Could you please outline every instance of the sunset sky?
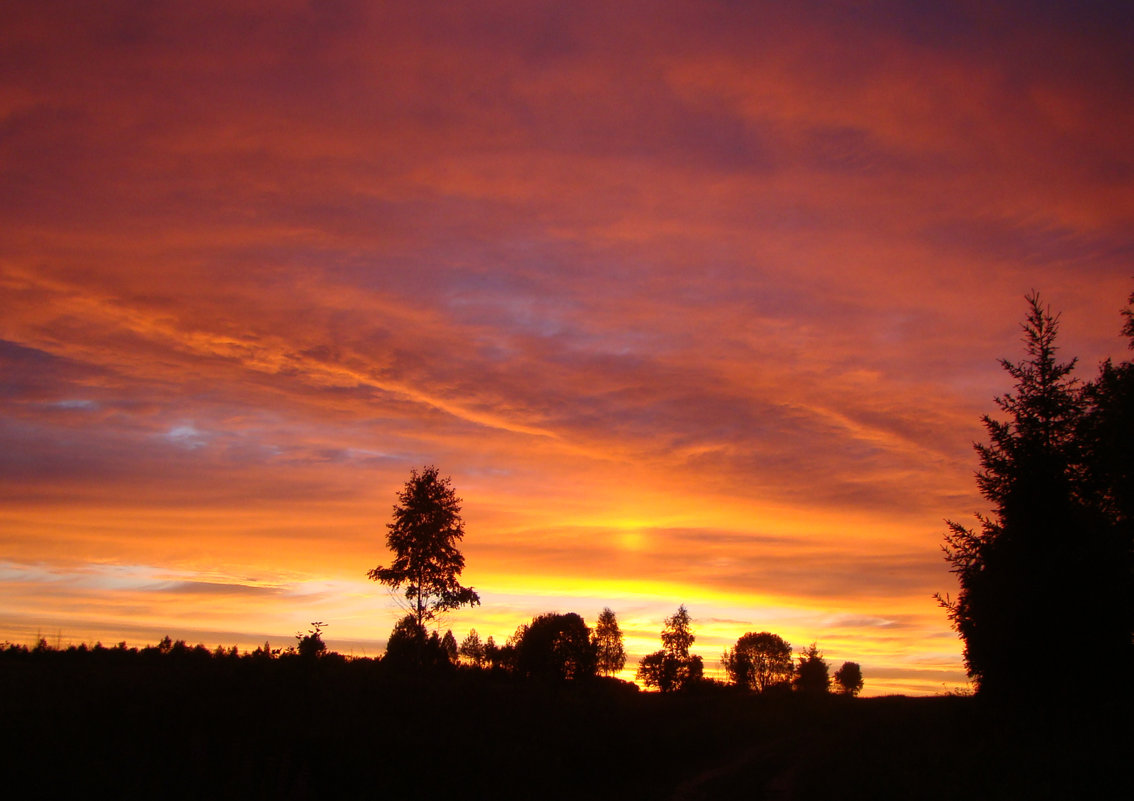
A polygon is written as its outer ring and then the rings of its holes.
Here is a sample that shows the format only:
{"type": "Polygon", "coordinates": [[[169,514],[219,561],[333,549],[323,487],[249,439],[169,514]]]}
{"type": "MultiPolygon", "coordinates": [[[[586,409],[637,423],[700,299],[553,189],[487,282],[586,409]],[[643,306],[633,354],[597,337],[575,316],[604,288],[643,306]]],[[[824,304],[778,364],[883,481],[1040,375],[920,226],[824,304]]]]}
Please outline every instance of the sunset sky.
{"type": "Polygon", "coordinates": [[[960,644],[932,593],[956,589],[940,550],[945,522],[988,509],[973,484],[981,416],[1011,384],[996,359],[1020,359],[1024,295],[1034,288],[1062,315],[1062,350],[1088,379],[1104,357],[1128,358],[1120,313],[1134,285],[1134,18],[1126,3],[688,2],[283,2],[15,2],[5,3],[0,31],[0,640],[150,644],[166,634],[195,643],[287,646],[310,621],[324,621],[331,649],[379,655],[400,609],[365,571],[391,559],[383,544],[392,506],[411,469],[436,464],[464,500],[466,573],[484,605],[450,614],[443,626],[502,640],[538,612],[617,613],[633,658],[658,648],[663,619],[686,603],[709,672],[741,633],[770,630],[800,649],[815,640],[831,664],[861,663],[868,693],[934,693],[965,687],[960,644]]]}

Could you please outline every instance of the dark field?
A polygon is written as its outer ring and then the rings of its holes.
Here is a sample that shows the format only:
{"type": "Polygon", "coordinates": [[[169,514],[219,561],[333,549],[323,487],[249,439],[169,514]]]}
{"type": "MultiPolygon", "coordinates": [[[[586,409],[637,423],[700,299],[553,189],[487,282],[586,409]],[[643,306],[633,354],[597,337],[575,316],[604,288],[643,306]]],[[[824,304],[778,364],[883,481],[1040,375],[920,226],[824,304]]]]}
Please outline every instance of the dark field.
{"type": "Polygon", "coordinates": [[[460,668],[427,677],[394,673],[375,660],[222,657],[203,650],[176,655],[106,649],[99,651],[0,652],[5,787],[25,797],[64,797],[103,790],[113,797],[367,798],[646,799],[895,799],[1126,798],[1129,791],[1130,719],[1122,707],[1054,711],[1033,707],[1025,714],[1000,712],[973,698],[765,698],[714,685],[672,695],[646,694],[617,681],[600,680],[579,685],[524,682],[502,673],[460,668]]]}

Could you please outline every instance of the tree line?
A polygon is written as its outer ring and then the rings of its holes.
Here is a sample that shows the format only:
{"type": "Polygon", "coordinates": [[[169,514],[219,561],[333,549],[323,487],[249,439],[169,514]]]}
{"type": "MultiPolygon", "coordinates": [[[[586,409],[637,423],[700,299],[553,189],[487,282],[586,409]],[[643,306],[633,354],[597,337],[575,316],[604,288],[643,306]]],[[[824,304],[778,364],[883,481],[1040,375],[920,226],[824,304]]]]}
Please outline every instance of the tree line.
{"type": "MultiPolygon", "coordinates": [[[[475,589],[459,584],[465,561],[458,544],[465,534],[460,503],[449,477],[442,477],[435,466],[425,466],[419,473],[415,468],[397,497],[387,535],[387,547],[395,556],[389,567],[378,565],[367,576],[401,593],[406,613],[390,634],[385,659],[409,667],[435,667],[462,661],[473,667],[512,671],[522,676],[574,680],[618,674],[627,662],[622,635],[614,612],[607,606],[600,615],[593,633],[579,614],[547,612],[520,626],[502,647],[490,637],[483,643],[474,628],[459,646],[452,631],[428,633],[426,623],[445,611],[481,603],[475,589]]],[[[799,666],[792,665],[790,645],[776,635],[765,632],[745,634],[721,659],[731,683],[753,691],[770,692],[790,688],[806,693],[826,693],[832,685],[845,695],[856,695],[864,684],[859,664],[847,661],[831,678],[828,666],[814,643],[799,655],[799,666]]],[[[666,619],[661,635],[662,648],[641,659],[635,676],[644,686],[668,693],[706,684],[702,656],[689,653],[695,638],[687,608],[682,604],[674,615],[666,619]]]]}

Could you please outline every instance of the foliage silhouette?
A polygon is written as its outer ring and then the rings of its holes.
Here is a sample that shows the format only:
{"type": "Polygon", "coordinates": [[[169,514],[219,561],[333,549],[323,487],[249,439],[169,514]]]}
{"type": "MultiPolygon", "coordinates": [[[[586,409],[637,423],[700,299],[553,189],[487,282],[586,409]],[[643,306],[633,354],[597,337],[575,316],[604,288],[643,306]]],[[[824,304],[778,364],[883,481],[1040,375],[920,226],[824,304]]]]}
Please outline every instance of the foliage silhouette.
{"type": "Polygon", "coordinates": [[[471,629],[469,633],[460,645],[458,650],[460,656],[465,658],[472,666],[479,667],[484,667],[488,661],[486,644],[481,641],[479,635],[475,629],[471,629]]]}
{"type": "Polygon", "coordinates": [[[581,616],[575,613],[546,613],[535,618],[518,633],[515,639],[515,664],[517,672],[522,676],[567,680],[581,680],[596,676],[596,649],[591,639],[591,633],[581,616]]]}
{"type": "MultiPolygon", "coordinates": [[[[1091,616],[1080,624],[1079,631],[1092,645],[1092,652],[1098,666],[1081,680],[1098,687],[1127,688],[1127,697],[1131,696],[1129,678],[1134,672],[1134,364],[1128,361],[1115,365],[1109,358],[1100,367],[1098,378],[1084,387],[1084,415],[1079,436],[1083,444],[1085,501],[1095,511],[1093,536],[1083,546],[1082,558],[1094,567],[1091,616]]],[[[1128,339],[1128,347],[1134,350],[1134,297],[1133,293],[1123,314],[1127,318],[1122,332],[1128,339]]]]}
{"type": "Polygon", "coordinates": [[[626,660],[626,655],[621,631],[615,614],[609,607],[605,607],[599,616],[594,630],[593,641],[596,650],[597,664],[598,671],[604,675],[611,676],[616,674],[624,668],[626,660]]]}
{"type": "Polygon", "coordinates": [[[793,675],[792,652],[790,644],[777,635],[767,632],[751,632],[741,636],[733,648],[725,650],[722,663],[731,681],[739,686],[765,693],[773,688],[790,685],[793,675]]]}
{"type": "Polygon", "coordinates": [[[457,663],[459,657],[457,644],[454,636],[451,630],[447,630],[445,635],[441,639],[440,645],[450,663],[457,663]]]}
{"type": "Polygon", "coordinates": [[[312,630],[311,628],[305,636],[301,633],[296,633],[297,644],[296,649],[299,655],[306,658],[316,658],[322,655],[326,650],[326,645],[321,636],[322,628],[326,626],[326,622],[311,622],[312,630]]]}
{"type": "Polygon", "coordinates": [[[473,794],[500,799],[552,799],[770,797],[787,774],[795,801],[819,799],[1095,798],[1124,785],[1129,742],[1098,725],[1098,708],[1086,708],[1065,727],[1028,724],[1004,728],[1005,715],[974,698],[867,698],[851,704],[814,704],[796,694],[698,693],[639,693],[633,685],[604,677],[585,682],[532,682],[515,673],[482,670],[400,671],[383,659],[347,658],[329,651],[316,661],[285,653],[269,659],[170,641],[168,647],[36,647],[0,644],[0,706],[4,711],[0,750],[12,767],[4,782],[11,797],[41,797],[46,776],[60,787],[107,786],[123,797],[197,798],[205,791],[202,780],[171,781],[171,777],[198,776],[226,796],[299,799],[372,795],[379,776],[384,796],[429,800],[473,794]],[[461,735],[461,748],[448,747],[448,737],[461,735]]]}
{"type": "Polygon", "coordinates": [[[413,614],[408,614],[396,624],[388,639],[384,663],[391,668],[406,670],[437,669],[450,667],[452,663],[450,656],[436,632],[428,633],[418,622],[413,614]]]}
{"type": "Polygon", "coordinates": [[[368,577],[396,590],[404,586],[408,609],[420,627],[441,612],[468,605],[479,605],[479,595],[470,587],[461,586],[458,581],[466,561],[456,545],[464,536],[464,524],[460,515],[461,499],[456,496],[449,478],[440,478],[436,467],[427,466],[419,473],[413,470],[393,509],[393,521],[388,524],[387,546],[396,556],[390,567],[378,566],[368,572],[368,577]]]}
{"type": "Polygon", "coordinates": [[[842,694],[854,697],[862,690],[864,683],[860,665],[855,662],[845,662],[834,674],[834,683],[842,694]]]}
{"type": "Polygon", "coordinates": [[[663,649],[641,658],[636,676],[645,686],[657,688],[662,692],[671,692],[691,688],[701,681],[703,674],[703,661],[699,655],[689,655],[689,650],[695,640],[691,626],[691,620],[685,606],[681,605],[674,615],[666,619],[661,636],[663,649]]]}
{"type": "Polygon", "coordinates": [[[830,682],[828,666],[816,644],[812,643],[803,651],[799,655],[792,686],[796,692],[809,695],[824,695],[828,693],[830,682]]]}
{"type": "Polygon", "coordinates": [[[487,665],[496,670],[504,668],[507,661],[508,661],[502,653],[502,648],[496,645],[494,637],[490,635],[484,642],[484,655],[487,665]]]}
{"type": "Polygon", "coordinates": [[[1058,320],[1034,293],[1028,296],[1028,313],[1023,327],[1026,358],[1021,362],[1000,361],[1014,381],[1013,391],[995,399],[1005,419],[982,417],[990,442],[976,445],[981,467],[976,479],[980,493],[992,504],[992,514],[978,517],[979,532],[949,520],[944,551],[960,586],[956,599],[937,595],[964,644],[965,666],[982,694],[1007,699],[1096,691],[1092,689],[1128,679],[1131,662],[1132,584],[1129,506],[1129,450],[1119,452],[1111,443],[1129,443],[1131,420],[1129,365],[1104,364],[1099,381],[1084,387],[1071,375],[1076,362],[1057,360],[1058,320]],[[1054,686],[1045,672],[1023,669],[1048,648],[1052,632],[1075,631],[1099,653],[1101,660],[1064,660],[1060,682],[1054,686]]]}

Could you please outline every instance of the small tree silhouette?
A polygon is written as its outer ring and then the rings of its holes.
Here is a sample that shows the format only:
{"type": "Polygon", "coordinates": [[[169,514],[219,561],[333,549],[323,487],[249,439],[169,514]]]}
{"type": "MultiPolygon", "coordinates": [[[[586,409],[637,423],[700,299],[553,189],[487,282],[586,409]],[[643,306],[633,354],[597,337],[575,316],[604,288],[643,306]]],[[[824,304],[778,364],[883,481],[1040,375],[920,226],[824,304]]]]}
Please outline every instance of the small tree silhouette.
{"type": "Polygon", "coordinates": [[[729,677],[737,685],[761,692],[765,692],[773,687],[790,683],[793,675],[792,652],[790,644],[777,635],[767,632],[750,632],[740,637],[734,647],[723,652],[722,663],[729,677]]]}
{"type": "Polygon", "coordinates": [[[306,635],[299,632],[295,635],[298,643],[296,648],[299,656],[314,659],[326,653],[326,645],[321,637],[322,629],[328,625],[320,621],[311,623],[311,627],[306,635]]]}
{"type": "Polygon", "coordinates": [[[441,641],[441,647],[450,662],[455,664],[458,660],[458,646],[455,638],[451,630],[447,630],[441,641]]]}
{"type": "Polygon", "coordinates": [[[666,619],[661,636],[663,649],[645,656],[638,665],[637,677],[648,687],[655,687],[663,692],[670,692],[691,687],[703,677],[703,661],[699,655],[689,655],[689,649],[695,640],[691,626],[691,620],[685,606],[681,605],[674,615],[666,619]]]}
{"type": "Polygon", "coordinates": [[[859,663],[847,661],[834,673],[834,681],[842,693],[849,696],[856,696],[863,689],[864,682],[859,663]]]}
{"type": "Polygon", "coordinates": [[[812,643],[809,647],[799,654],[793,687],[799,693],[815,695],[823,695],[828,693],[830,683],[828,666],[816,644],[812,643]]]}
{"type": "Polygon", "coordinates": [[[483,667],[486,662],[486,648],[475,629],[471,629],[468,635],[462,642],[458,650],[460,655],[469,661],[470,664],[477,667],[483,667]]]}
{"type": "Polygon", "coordinates": [[[599,616],[593,636],[593,643],[596,648],[598,668],[599,672],[609,676],[620,672],[625,665],[626,657],[622,633],[619,627],[615,614],[610,608],[606,607],[599,616]]]}

